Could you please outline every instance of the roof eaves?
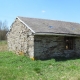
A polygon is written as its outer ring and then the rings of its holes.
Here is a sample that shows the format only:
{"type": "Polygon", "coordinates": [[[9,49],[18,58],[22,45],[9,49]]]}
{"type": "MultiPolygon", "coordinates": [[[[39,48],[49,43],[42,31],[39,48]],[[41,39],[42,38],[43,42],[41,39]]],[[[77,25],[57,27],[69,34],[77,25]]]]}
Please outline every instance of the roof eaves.
{"type": "Polygon", "coordinates": [[[36,32],[33,30],[25,23],[18,17],[17,17],[19,20],[21,22],[27,27],[34,33],[36,32]]]}
{"type": "Polygon", "coordinates": [[[33,35],[50,35],[61,36],[72,36],[76,37],[74,36],[80,37],[80,34],[69,34],[63,33],[65,34],[61,33],[63,34],[59,33],[36,33],[33,35]]]}

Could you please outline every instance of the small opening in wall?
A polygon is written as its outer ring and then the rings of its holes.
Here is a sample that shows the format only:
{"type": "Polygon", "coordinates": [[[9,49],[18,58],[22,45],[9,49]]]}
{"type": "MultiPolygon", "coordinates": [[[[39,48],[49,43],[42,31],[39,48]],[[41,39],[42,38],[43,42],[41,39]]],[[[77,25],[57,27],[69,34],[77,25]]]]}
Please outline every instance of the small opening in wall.
{"type": "Polygon", "coordinates": [[[65,37],[64,41],[65,39],[65,49],[68,50],[73,50],[73,37],[65,37]]]}

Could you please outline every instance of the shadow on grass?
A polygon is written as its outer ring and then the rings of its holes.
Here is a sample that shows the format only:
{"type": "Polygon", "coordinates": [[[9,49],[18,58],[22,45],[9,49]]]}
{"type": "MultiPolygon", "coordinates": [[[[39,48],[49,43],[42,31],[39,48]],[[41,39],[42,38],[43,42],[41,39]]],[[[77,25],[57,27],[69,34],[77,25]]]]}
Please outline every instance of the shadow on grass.
{"type": "Polygon", "coordinates": [[[43,59],[37,59],[42,61],[54,59],[56,61],[62,61],[73,60],[80,59],[80,57],[77,56],[73,57],[65,57],[57,56],[59,57],[55,57],[43,59]]]}
{"type": "Polygon", "coordinates": [[[80,59],[80,57],[67,57],[69,58],[63,57],[54,57],[55,61],[62,61],[73,60],[80,59]]]}

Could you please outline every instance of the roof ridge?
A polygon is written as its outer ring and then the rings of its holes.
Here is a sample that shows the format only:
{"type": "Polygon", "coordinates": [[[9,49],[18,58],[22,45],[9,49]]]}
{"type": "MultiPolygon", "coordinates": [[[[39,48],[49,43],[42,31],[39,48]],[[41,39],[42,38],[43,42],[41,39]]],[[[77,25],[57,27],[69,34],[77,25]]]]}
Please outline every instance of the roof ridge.
{"type": "Polygon", "coordinates": [[[59,20],[47,19],[48,18],[45,19],[41,18],[29,17],[18,16],[19,19],[19,17],[24,18],[34,19],[45,20],[53,21],[62,22],[69,23],[80,24],[80,23],[68,21],[59,20]]]}

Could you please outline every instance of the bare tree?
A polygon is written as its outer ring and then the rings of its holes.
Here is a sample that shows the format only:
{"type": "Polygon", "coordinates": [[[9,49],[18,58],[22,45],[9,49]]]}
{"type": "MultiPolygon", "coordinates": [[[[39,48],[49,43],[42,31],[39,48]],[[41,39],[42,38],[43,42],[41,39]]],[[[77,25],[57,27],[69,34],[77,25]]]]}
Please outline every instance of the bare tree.
{"type": "Polygon", "coordinates": [[[7,21],[4,21],[3,24],[1,20],[0,23],[0,40],[6,40],[6,35],[8,31],[7,21]]]}
{"type": "Polygon", "coordinates": [[[0,31],[2,26],[2,21],[0,21],[0,31]]]}
{"type": "Polygon", "coordinates": [[[2,29],[7,31],[8,29],[8,25],[7,27],[8,24],[6,20],[5,20],[2,25],[2,29]]]}

